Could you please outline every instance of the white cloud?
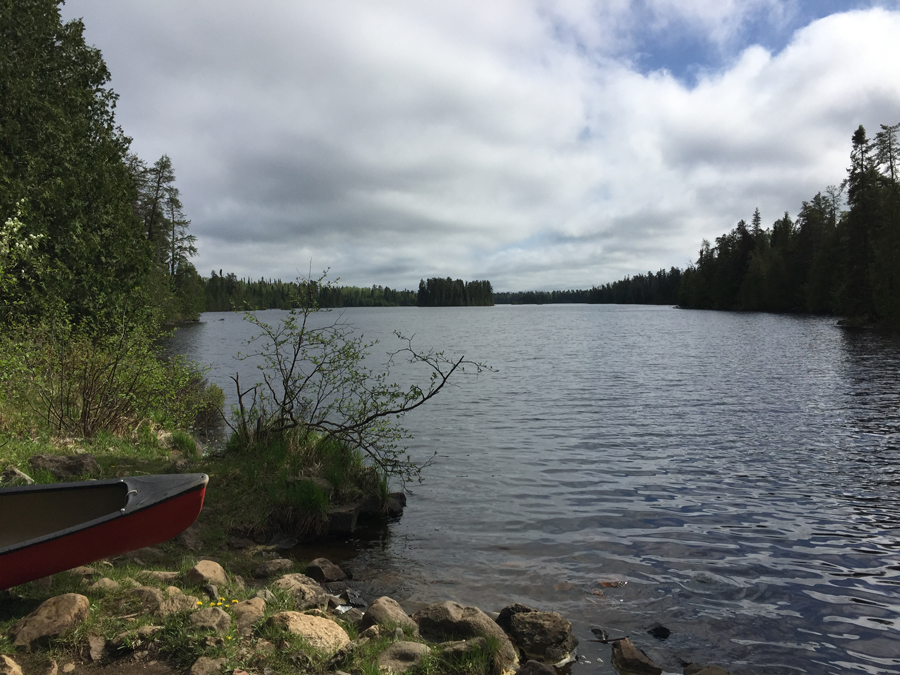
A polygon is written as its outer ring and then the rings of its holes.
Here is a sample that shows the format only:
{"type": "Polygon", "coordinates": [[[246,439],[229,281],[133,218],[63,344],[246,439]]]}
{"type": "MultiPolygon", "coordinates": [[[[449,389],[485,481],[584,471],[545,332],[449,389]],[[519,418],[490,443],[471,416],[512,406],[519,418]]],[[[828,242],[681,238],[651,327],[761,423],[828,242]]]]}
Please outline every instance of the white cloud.
{"type": "Polygon", "coordinates": [[[770,23],[786,20],[794,5],[770,0],[717,3],[656,0],[637,13],[629,2],[418,2],[381,4],[346,1],[324,3],[110,2],[69,0],[66,16],[85,14],[88,39],[102,49],[121,97],[118,118],[145,159],[170,154],[201,251],[197,268],[233,270],[240,275],[290,278],[300,271],[329,267],[347,283],[414,287],[421,276],[489,277],[498,289],[584,287],[663,266],[686,264],[703,237],[714,238],[759,206],[768,222],[843,177],[850,137],[857,124],[895,123],[900,109],[900,71],[883,65],[897,62],[900,14],[879,9],[834,15],[808,25],[777,56],[752,45],[738,52],[727,68],[702,74],[692,88],[664,71],[644,74],[634,69],[628,48],[641,21],[650,17],[659,32],[676,23],[704,33],[712,43],[731,49],[749,18],[768,11],[770,23]]]}

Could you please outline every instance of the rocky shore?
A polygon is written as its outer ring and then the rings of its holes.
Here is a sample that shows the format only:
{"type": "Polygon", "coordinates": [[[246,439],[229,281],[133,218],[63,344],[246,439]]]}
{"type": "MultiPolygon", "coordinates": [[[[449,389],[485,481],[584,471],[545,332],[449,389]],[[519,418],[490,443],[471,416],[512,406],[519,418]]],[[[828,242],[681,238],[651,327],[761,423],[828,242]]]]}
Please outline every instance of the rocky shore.
{"type": "MultiPolygon", "coordinates": [[[[21,597],[15,588],[1,595],[7,635],[0,639],[0,675],[52,675],[76,673],[166,675],[185,672],[194,675],[274,675],[285,672],[373,675],[380,672],[419,674],[466,673],[534,675],[566,672],[575,660],[577,643],[570,622],[558,614],[513,603],[494,615],[450,601],[424,606],[411,616],[389,596],[365,600],[342,569],[324,558],[315,559],[297,573],[294,561],[273,556],[259,562],[248,579],[229,572],[213,559],[203,559],[179,571],[140,566],[157,554],[148,549],[120,559],[77,568],[30,585],[47,590],[47,599],[21,597]]],[[[611,644],[612,663],[620,673],[657,674],[664,672],[625,637],[611,637],[598,629],[596,637],[611,644]]],[[[688,665],[683,672],[687,675],[722,675],[728,672],[716,666],[688,665]]]]}

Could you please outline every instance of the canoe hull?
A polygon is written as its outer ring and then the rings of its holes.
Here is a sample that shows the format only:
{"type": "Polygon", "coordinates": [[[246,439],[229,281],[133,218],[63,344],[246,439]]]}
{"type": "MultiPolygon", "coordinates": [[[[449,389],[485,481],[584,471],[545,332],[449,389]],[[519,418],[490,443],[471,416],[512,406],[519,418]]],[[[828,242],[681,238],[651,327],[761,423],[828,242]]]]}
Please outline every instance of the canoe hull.
{"type": "MultiPolygon", "coordinates": [[[[85,564],[163,542],[176,536],[193,523],[202,508],[207,480],[206,475],[196,474],[187,476],[176,476],[167,482],[163,476],[144,477],[137,479],[122,479],[129,487],[129,504],[115,512],[58,532],[28,540],[0,549],[0,590],[85,564]]],[[[74,491],[82,484],[86,489],[95,488],[100,481],[58,486],[48,486],[48,490],[62,487],[74,491]]],[[[42,486],[32,486],[39,491],[42,486]]],[[[15,517],[14,513],[2,515],[15,517]]]]}

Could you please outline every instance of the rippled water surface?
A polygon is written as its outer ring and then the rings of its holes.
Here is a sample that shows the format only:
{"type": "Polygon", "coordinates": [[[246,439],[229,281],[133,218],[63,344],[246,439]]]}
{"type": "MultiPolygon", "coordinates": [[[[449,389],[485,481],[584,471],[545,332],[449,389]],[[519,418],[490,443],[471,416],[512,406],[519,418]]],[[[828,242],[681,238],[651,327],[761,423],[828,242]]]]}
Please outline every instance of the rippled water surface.
{"type": "MultiPolygon", "coordinates": [[[[375,357],[388,350],[394,328],[416,336],[414,343],[489,363],[497,372],[459,378],[458,385],[406,418],[415,457],[439,456],[412,497],[405,515],[380,539],[347,543],[328,552],[352,568],[371,593],[388,593],[406,604],[451,599],[495,611],[513,601],[563,613],[576,624],[581,657],[573,673],[611,673],[608,646],[591,641],[590,625],[620,628],[671,673],[687,662],[719,663],[736,673],[900,673],[900,344],[896,338],[873,332],[845,331],[829,319],[687,311],[656,307],[555,305],[482,308],[345,310],[343,316],[368,336],[382,340],[375,357]],[[664,642],[646,633],[657,622],[672,631],[664,642]]],[[[241,369],[243,382],[254,376],[252,366],[232,360],[250,333],[237,314],[205,314],[202,323],[179,330],[173,347],[213,367],[211,377],[230,393],[229,374],[241,369]]]]}

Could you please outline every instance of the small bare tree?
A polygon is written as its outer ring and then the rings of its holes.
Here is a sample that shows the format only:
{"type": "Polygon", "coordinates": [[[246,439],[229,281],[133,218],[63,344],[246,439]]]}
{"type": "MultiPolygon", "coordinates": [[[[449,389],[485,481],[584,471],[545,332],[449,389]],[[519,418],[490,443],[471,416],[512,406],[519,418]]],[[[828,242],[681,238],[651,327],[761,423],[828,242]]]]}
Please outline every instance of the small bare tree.
{"type": "Polygon", "coordinates": [[[251,311],[244,317],[260,330],[248,343],[254,351],[240,355],[241,359],[258,359],[263,381],[243,390],[238,375],[232,376],[237,392],[237,400],[229,425],[244,448],[276,439],[290,432],[315,433],[327,436],[363,452],[386,477],[398,477],[405,482],[418,478],[428,462],[415,463],[406,452],[401,442],[410,435],[398,422],[404,414],[421,406],[435,397],[453,376],[467,371],[479,373],[490,367],[461,357],[448,359],[443,352],[415,350],[411,338],[395,333],[402,346],[390,353],[385,372],[376,373],[363,364],[376,342],[367,342],[341,317],[323,323],[311,319],[324,310],[317,303],[319,288],[332,286],[323,275],[317,279],[300,278],[294,307],[280,323],[268,324],[251,311]],[[390,380],[390,367],[400,359],[427,370],[427,384],[404,387],[390,380]]]}

